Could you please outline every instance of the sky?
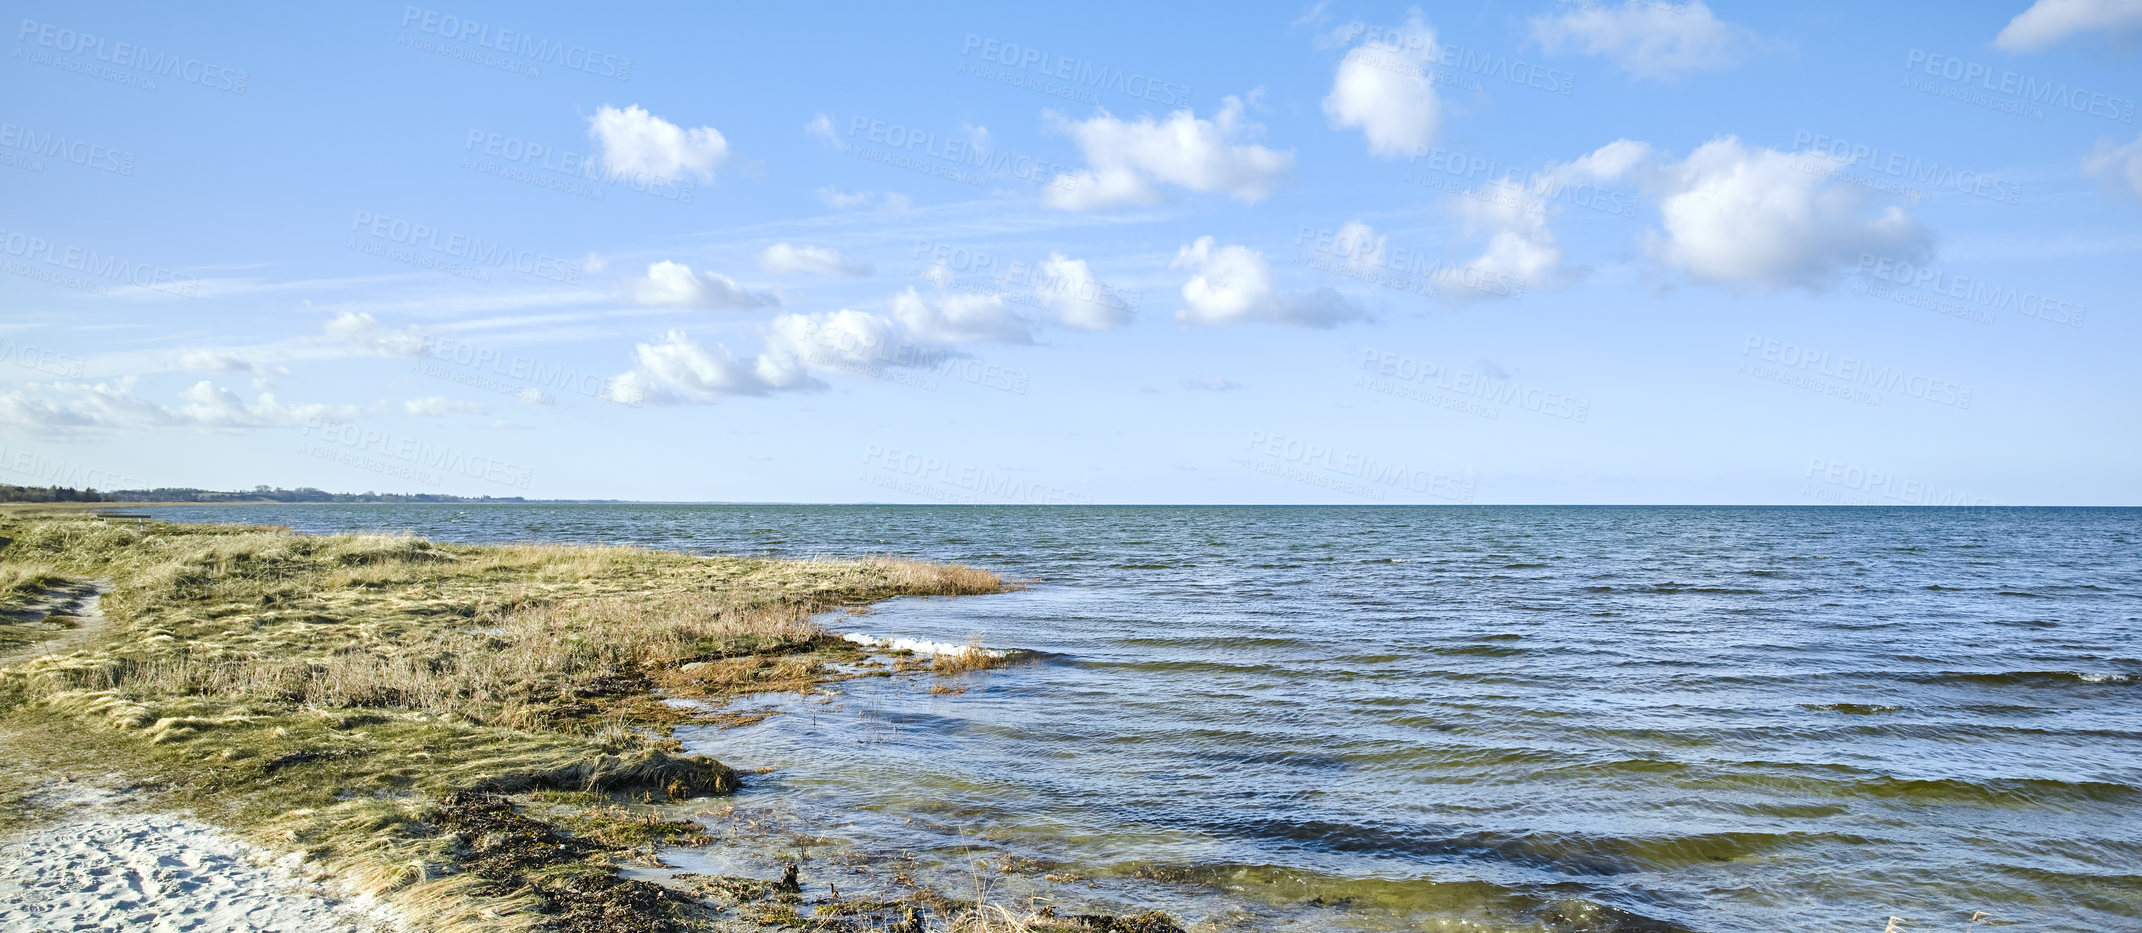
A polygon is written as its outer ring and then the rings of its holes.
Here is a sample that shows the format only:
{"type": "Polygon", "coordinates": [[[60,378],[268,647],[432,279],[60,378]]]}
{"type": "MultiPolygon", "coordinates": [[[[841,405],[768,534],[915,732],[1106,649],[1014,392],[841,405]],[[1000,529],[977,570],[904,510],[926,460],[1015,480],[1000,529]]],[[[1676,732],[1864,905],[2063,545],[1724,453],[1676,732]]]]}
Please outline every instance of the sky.
{"type": "Polygon", "coordinates": [[[1914,3],[1560,0],[1262,5],[685,5],[622,12],[586,4],[282,4],[223,8],[10,2],[0,137],[0,482],[101,488],[311,486],[335,491],[680,501],[1082,503],[2137,505],[2142,466],[2137,285],[2142,283],[2142,1],[1974,0],[1914,3]]]}

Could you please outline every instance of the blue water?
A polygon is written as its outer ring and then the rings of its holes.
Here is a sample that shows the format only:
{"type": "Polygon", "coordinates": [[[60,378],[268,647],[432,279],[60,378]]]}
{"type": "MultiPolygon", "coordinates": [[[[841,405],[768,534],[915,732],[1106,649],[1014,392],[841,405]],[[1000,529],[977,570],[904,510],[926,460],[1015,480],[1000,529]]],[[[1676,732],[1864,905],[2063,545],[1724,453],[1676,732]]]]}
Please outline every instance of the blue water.
{"type": "Polygon", "coordinates": [[[458,541],[573,541],[782,556],[886,554],[965,561],[1031,580],[1027,590],[993,597],[899,600],[827,622],[838,629],[1034,649],[1039,663],[968,676],[957,694],[930,694],[917,676],[849,681],[834,697],[760,701],[784,714],[744,728],[690,732],[688,742],[756,775],[736,805],[753,819],[786,813],[857,857],[818,870],[867,887],[872,852],[921,873],[965,871],[975,855],[1016,855],[1089,880],[1063,884],[1007,876],[1007,893],[1162,904],[1211,929],[1508,929],[1879,930],[1895,915],[1912,931],[2010,926],[2038,931],[2142,930],[2142,509],[1346,507],[392,506],[159,507],[158,518],[274,522],[309,531],[387,529],[458,541]]]}

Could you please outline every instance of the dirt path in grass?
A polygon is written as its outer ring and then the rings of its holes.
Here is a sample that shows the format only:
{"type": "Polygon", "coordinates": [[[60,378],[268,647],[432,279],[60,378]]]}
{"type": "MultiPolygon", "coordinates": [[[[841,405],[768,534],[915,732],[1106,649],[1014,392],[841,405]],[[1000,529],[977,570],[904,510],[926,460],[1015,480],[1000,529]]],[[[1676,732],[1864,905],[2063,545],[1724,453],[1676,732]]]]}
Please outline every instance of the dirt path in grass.
{"type": "MultiPolygon", "coordinates": [[[[292,933],[347,933],[391,929],[386,914],[365,905],[338,901],[288,861],[269,862],[267,853],[230,833],[188,817],[146,811],[134,793],[117,789],[117,774],[102,780],[23,772],[34,752],[0,736],[16,770],[8,775],[10,808],[27,817],[28,827],[0,835],[0,933],[43,933],[47,931],[288,931],[292,933]]],[[[54,633],[49,637],[0,651],[0,665],[73,650],[95,635],[105,620],[98,603],[109,584],[96,582],[48,590],[39,601],[0,614],[0,621],[22,634],[54,633]]]]}
{"type": "Polygon", "coordinates": [[[300,875],[291,861],[269,862],[264,852],[223,830],[185,817],[132,810],[130,795],[85,781],[56,780],[30,796],[30,802],[57,820],[0,841],[0,932],[17,933],[52,931],[273,931],[293,933],[362,933],[392,929],[387,915],[369,905],[335,899],[321,885],[300,875]]]}
{"type": "Polygon", "coordinates": [[[54,633],[51,637],[8,648],[0,648],[0,667],[38,656],[71,651],[92,636],[106,622],[100,607],[101,596],[111,588],[106,581],[92,581],[87,583],[47,589],[39,600],[17,608],[0,611],[0,624],[22,631],[48,630],[54,633]]]}

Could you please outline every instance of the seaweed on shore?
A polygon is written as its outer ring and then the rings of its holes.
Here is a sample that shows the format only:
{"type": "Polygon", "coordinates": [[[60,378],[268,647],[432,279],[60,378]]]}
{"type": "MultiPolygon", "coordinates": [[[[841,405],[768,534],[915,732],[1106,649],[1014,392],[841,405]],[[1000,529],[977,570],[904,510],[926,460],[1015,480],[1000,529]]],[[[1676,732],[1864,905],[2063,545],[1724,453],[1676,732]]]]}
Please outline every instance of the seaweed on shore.
{"type": "Polygon", "coordinates": [[[618,876],[609,862],[619,851],[588,839],[561,834],[553,824],[523,815],[502,795],[474,792],[452,794],[429,814],[429,821],[456,839],[458,859],[464,870],[487,883],[491,893],[501,896],[526,893],[540,899],[536,909],[547,917],[546,927],[564,933],[686,933],[690,928],[683,922],[694,916],[698,905],[691,899],[662,885],[618,876]]]}

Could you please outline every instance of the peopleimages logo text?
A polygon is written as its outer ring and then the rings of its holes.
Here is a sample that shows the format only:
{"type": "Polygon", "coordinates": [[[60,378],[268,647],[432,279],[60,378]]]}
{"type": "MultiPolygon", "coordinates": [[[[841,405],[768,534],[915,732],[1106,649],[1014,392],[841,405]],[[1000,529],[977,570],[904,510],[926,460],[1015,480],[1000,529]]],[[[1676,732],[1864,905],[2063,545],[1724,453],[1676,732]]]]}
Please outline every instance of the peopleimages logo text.
{"type": "Polygon", "coordinates": [[[1168,106],[1191,107],[1193,88],[1142,74],[1109,67],[1085,60],[1063,56],[1041,49],[970,34],[966,35],[960,54],[1051,79],[1061,80],[1077,88],[1106,90],[1168,106]]]}
{"type": "MultiPolygon", "coordinates": [[[[40,47],[87,58],[148,76],[179,80],[240,95],[245,93],[249,80],[248,72],[177,54],[157,51],[129,42],[107,43],[106,37],[25,18],[20,25],[18,41],[33,42],[40,47]]],[[[155,82],[147,82],[145,87],[153,91],[155,82]]]]}
{"type": "Polygon", "coordinates": [[[2031,76],[2004,69],[1997,70],[1981,63],[1915,48],[1908,51],[1906,69],[2024,102],[2082,113],[2126,124],[2134,123],[2136,100],[2107,95],[2057,82],[2039,80],[2031,76]]]}
{"type": "Polygon", "coordinates": [[[517,249],[469,235],[445,232],[435,227],[360,210],[355,212],[351,230],[383,242],[426,251],[461,261],[462,265],[480,270],[484,267],[506,269],[556,282],[575,285],[579,284],[583,269],[581,263],[522,249],[517,249]]]}
{"type": "Polygon", "coordinates": [[[539,64],[559,65],[568,69],[623,81],[630,77],[631,60],[598,50],[535,37],[525,32],[495,27],[489,24],[437,11],[408,6],[405,10],[402,25],[443,39],[462,42],[539,64]]]}

